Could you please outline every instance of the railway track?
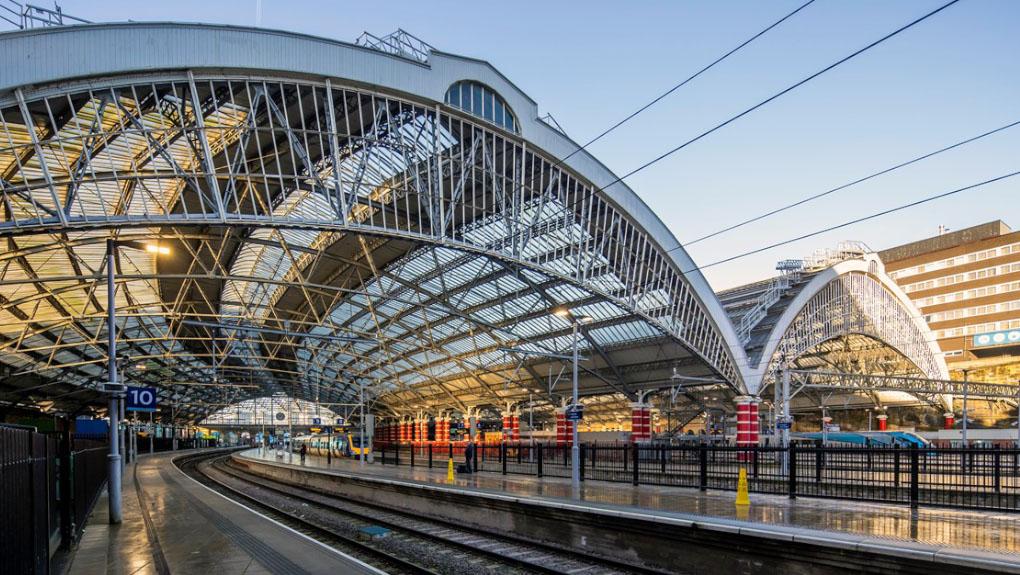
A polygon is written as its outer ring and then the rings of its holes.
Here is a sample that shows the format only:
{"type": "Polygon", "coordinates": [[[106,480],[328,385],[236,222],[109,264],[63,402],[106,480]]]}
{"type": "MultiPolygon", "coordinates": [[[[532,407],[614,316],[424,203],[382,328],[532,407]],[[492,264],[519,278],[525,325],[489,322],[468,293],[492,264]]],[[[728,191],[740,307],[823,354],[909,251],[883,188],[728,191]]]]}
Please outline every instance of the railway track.
{"type": "Polygon", "coordinates": [[[225,494],[272,514],[275,519],[389,572],[400,573],[489,573],[503,575],[510,573],[541,573],[599,575],[638,573],[659,573],[509,537],[481,533],[443,521],[430,519],[372,504],[321,493],[256,476],[230,465],[228,456],[218,454],[199,456],[181,462],[181,469],[225,494]]]}

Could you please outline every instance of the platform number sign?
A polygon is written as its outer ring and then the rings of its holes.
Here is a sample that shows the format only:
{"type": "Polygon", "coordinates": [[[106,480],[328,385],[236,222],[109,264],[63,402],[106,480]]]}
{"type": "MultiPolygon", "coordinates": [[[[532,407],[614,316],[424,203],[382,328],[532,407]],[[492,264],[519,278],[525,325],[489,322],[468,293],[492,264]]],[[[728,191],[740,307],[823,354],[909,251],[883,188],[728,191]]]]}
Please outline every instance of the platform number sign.
{"type": "Polygon", "coordinates": [[[583,420],[583,411],[584,407],[583,404],[577,404],[568,406],[566,412],[566,419],[574,422],[583,420]]]}
{"type": "Polygon", "coordinates": [[[139,387],[129,386],[127,389],[127,399],[126,410],[131,411],[156,411],[157,396],[155,388],[147,387],[139,387]]]}
{"type": "Polygon", "coordinates": [[[318,426],[322,424],[322,419],[317,417],[316,418],[312,418],[312,424],[318,426]]]}
{"type": "Polygon", "coordinates": [[[345,425],[345,419],[342,417],[337,417],[336,420],[336,425],[341,427],[345,425]]]}

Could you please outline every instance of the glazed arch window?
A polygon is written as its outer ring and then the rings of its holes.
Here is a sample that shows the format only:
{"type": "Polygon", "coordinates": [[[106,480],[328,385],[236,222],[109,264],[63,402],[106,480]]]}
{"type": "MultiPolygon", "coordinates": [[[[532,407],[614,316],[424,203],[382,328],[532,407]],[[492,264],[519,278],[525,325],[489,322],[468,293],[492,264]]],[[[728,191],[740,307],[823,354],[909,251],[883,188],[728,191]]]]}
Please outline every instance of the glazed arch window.
{"type": "Polygon", "coordinates": [[[507,130],[513,132],[518,132],[518,127],[515,116],[506,102],[498,94],[488,87],[480,83],[472,81],[459,81],[452,85],[448,90],[445,97],[445,104],[458,108],[507,130]]]}

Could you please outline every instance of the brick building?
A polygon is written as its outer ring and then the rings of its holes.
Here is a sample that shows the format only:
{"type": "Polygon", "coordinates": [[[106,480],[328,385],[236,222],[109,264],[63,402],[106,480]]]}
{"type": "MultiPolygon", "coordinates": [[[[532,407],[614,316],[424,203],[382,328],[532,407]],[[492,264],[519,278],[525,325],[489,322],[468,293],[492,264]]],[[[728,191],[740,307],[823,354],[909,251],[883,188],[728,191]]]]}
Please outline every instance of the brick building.
{"type": "Polygon", "coordinates": [[[879,254],[890,274],[918,307],[937,338],[954,378],[960,378],[966,369],[971,380],[1001,383],[1017,383],[1020,378],[1020,232],[1014,232],[1003,221],[994,221],[884,250],[879,254]]]}

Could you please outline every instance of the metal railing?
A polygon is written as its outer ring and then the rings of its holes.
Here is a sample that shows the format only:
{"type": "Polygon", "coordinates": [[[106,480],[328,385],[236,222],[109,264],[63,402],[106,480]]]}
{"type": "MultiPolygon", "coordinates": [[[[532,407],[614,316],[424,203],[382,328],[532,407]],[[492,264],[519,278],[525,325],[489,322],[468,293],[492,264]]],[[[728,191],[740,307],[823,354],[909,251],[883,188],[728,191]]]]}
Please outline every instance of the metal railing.
{"type": "Polygon", "coordinates": [[[49,573],[51,557],[58,548],[67,548],[80,536],[86,520],[106,481],[106,459],[108,448],[106,442],[77,439],[68,433],[44,434],[29,428],[0,426],[0,518],[0,573],[49,573]]]}
{"type": "Polygon", "coordinates": [[[24,4],[11,0],[0,0],[0,21],[6,22],[22,30],[34,28],[90,23],[90,21],[63,13],[60,6],[55,5],[53,9],[46,8],[30,4],[24,4]]]}
{"type": "MultiPolygon", "coordinates": [[[[751,493],[861,500],[866,501],[1012,511],[1020,511],[1020,448],[846,447],[817,445],[782,447],[739,447],[723,445],[587,444],[581,445],[581,479],[653,485],[736,491],[740,470],[745,468],[751,493]]],[[[570,447],[564,444],[524,443],[478,444],[474,459],[475,470],[483,472],[570,478],[570,447]]],[[[376,444],[376,461],[385,464],[446,469],[448,458],[459,464],[464,460],[464,444],[430,444],[416,445],[376,444]]]]}

